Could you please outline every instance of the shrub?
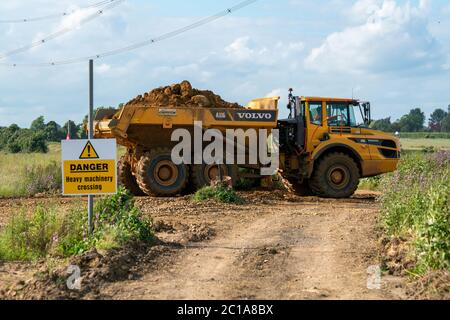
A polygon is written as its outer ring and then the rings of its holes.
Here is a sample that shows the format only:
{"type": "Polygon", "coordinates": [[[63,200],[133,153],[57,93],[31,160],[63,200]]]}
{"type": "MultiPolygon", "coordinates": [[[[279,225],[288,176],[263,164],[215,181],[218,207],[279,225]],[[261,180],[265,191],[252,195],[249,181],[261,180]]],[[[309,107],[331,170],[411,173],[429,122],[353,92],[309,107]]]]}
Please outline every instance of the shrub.
{"type": "Polygon", "coordinates": [[[47,165],[38,165],[30,166],[24,169],[24,184],[22,194],[32,196],[38,193],[43,193],[45,192],[54,193],[60,190],[62,182],[62,178],[61,167],[59,163],[53,161],[47,165]]]}
{"type": "Polygon", "coordinates": [[[45,207],[37,207],[32,217],[28,217],[25,213],[21,213],[12,217],[8,224],[5,226],[0,235],[0,258],[7,260],[33,260],[45,256],[49,250],[52,243],[53,236],[57,233],[60,223],[54,210],[43,208],[45,207]]]}
{"type": "Polygon", "coordinates": [[[135,204],[130,194],[126,190],[121,188],[117,194],[99,199],[95,207],[94,223],[95,227],[93,234],[88,235],[87,228],[87,213],[85,209],[75,208],[64,214],[58,213],[56,209],[41,207],[37,207],[33,215],[29,216],[23,213],[13,216],[6,226],[0,231],[0,259],[7,260],[33,260],[50,256],[58,256],[67,257],[82,253],[94,247],[105,250],[118,247],[132,241],[141,241],[150,242],[153,238],[151,220],[143,218],[141,213],[135,204]]]}
{"type": "Polygon", "coordinates": [[[48,147],[46,142],[45,133],[40,131],[36,132],[28,129],[19,129],[12,134],[8,139],[7,148],[9,152],[14,153],[22,152],[29,153],[37,152],[44,153],[48,152],[48,147]]]}
{"type": "Polygon", "coordinates": [[[140,210],[135,204],[133,197],[129,191],[124,188],[120,188],[117,194],[107,197],[101,198],[97,203],[95,207],[96,216],[95,223],[95,228],[100,232],[115,232],[111,229],[117,229],[117,235],[116,239],[120,245],[131,240],[136,239],[144,241],[148,241],[152,240],[153,236],[151,229],[151,221],[147,219],[143,219],[140,210]]]}
{"type": "Polygon", "coordinates": [[[416,262],[417,272],[424,272],[428,270],[450,269],[450,152],[439,152],[431,155],[412,154],[402,159],[398,171],[391,175],[384,186],[386,191],[382,198],[382,224],[387,233],[392,236],[405,238],[412,244],[413,252],[416,262]]]}
{"type": "Polygon", "coordinates": [[[234,189],[222,186],[218,186],[210,187],[212,186],[207,186],[200,189],[194,194],[193,199],[196,201],[202,201],[210,199],[214,199],[220,202],[227,203],[232,203],[241,204],[245,201],[238,195],[234,189]]]}

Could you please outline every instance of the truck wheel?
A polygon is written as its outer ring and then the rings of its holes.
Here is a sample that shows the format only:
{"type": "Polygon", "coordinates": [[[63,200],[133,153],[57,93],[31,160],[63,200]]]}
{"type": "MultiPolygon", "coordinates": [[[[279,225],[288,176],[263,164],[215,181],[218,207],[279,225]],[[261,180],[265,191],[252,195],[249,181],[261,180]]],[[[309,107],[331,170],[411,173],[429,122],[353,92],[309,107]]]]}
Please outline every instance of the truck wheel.
{"type": "Polygon", "coordinates": [[[332,153],[325,156],[317,165],[309,182],[309,184],[312,190],[316,195],[329,198],[347,198],[354,194],[358,186],[360,176],[357,164],[355,162],[352,158],[342,153],[332,153]]]}
{"type": "Polygon", "coordinates": [[[140,187],[146,194],[158,196],[173,196],[181,193],[187,184],[189,173],[188,167],[184,164],[177,165],[172,162],[171,157],[171,150],[166,148],[158,148],[156,149],[144,154],[139,161],[138,168],[137,180],[140,187]]]}
{"type": "MultiPolygon", "coordinates": [[[[204,164],[200,165],[192,165],[192,178],[194,186],[197,190],[205,186],[209,186],[212,180],[216,178],[219,174],[218,165],[216,164],[211,165],[204,164]]],[[[227,165],[224,164],[220,165],[222,176],[231,176],[233,187],[237,181],[237,175],[238,169],[236,165],[227,165]]]]}
{"type": "Polygon", "coordinates": [[[128,160],[128,157],[125,155],[119,159],[118,164],[118,176],[119,184],[123,186],[130,191],[133,195],[138,196],[143,196],[146,194],[140,189],[135,177],[132,173],[131,165],[128,160]]]}

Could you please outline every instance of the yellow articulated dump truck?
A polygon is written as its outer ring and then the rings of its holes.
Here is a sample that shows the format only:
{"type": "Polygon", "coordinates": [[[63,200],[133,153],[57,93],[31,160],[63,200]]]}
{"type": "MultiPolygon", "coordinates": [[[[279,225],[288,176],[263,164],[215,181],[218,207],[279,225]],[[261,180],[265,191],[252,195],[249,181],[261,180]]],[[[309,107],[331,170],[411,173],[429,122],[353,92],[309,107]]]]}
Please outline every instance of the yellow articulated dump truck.
{"type": "MultiPolygon", "coordinates": [[[[175,130],[183,129],[194,134],[196,124],[201,123],[200,130],[204,132],[211,128],[224,134],[229,129],[254,130],[278,133],[278,156],[279,172],[300,192],[307,191],[322,197],[343,198],[351,196],[357,188],[360,178],[374,176],[396,170],[400,155],[400,142],[395,136],[367,128],[370,121],[370,103],[349,99],[294,96],[290,89],[288,108],[290,112],[288,119],[278,119],[278,97],[258,99],[252,101],[245,107],[218,108],[209,106],[187,107],[165,107],[142,105],[136,102],[127,104],[119,110],[99,110],[95,116],[95,138],[116,138],[119,143],[127,148],[127,152],[119,161],[119,181],[136,195],[172,196],[207,185],[220,174],[231,177],[234,184],[241,178],[261,179],[261,163],[230,163],[226,161],[211,164],[203,163],[178,163],[171,157],[173,148],[179,143],[171,140],[175,130]]],[[[244,148],[248,151],[254,142],[246,138],[244,148]]],[[[189,149],[194,154],[195,146],[189,149]]]]}

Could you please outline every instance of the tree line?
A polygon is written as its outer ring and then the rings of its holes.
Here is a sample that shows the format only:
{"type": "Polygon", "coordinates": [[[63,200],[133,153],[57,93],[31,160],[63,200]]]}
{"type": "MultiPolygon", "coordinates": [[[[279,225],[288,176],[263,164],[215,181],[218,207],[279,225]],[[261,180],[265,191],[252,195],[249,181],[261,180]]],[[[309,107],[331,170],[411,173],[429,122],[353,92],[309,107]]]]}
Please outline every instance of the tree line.
{"type": "Polygon", "coordinates": [[[425,124],[426,120],[425,113],[419,108],[412,109],[408,114],[404,115],[399,119],[393,122],[391,121],[391,117],[386,118],[373,121],[370,126],[371,128],[387,132],[450,132],[450,104],[447,111],[440,108],[435,109],[431,114],[427,124],[425,124]]]}
{"type": "MultiPolygon", "coordinates": [[[[54,121],[45,122],[44,116],[40,116],[34,120],[32,122],[29,128],[20,128],[17,124],[13,124],[7,127],[0,127],[0,151],[4,151],[12,153],[17,153],[21,152],[28,153],[37,152],[46,153],[48,150],[48,142],[59,142],[64,139],[66,139],[69,133],[70,139],[87,139],[87,134],[86,127],[88,116],[86,115],[81,123],[76,123],[72,120],[67,121],[64,125],[60,125],[54,121]]],[[[95,110],[94,114],[99,109],[114,109],[111,107],[100,107],[95,110]]]]}

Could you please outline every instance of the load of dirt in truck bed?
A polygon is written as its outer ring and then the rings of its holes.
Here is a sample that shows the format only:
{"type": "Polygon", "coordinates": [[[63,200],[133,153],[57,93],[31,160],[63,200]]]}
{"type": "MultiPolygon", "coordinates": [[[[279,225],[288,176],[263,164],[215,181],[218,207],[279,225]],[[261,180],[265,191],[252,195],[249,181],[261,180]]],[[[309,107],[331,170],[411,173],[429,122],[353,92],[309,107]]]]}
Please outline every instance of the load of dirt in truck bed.
{"type": "Polygon", "coordinates": [[[196,107],[211,108],[243,108],[238,104],[225,101],[218,95],[211,91],[207,90],[201,90],[193,88],[189,81],[183,81],[183,82],[169,86],[157,88],[138,96],[126,104],[129,105],[140,105],[148,107],[165,107],[169,108],[182,107],[198,108],[196,107]]]}

